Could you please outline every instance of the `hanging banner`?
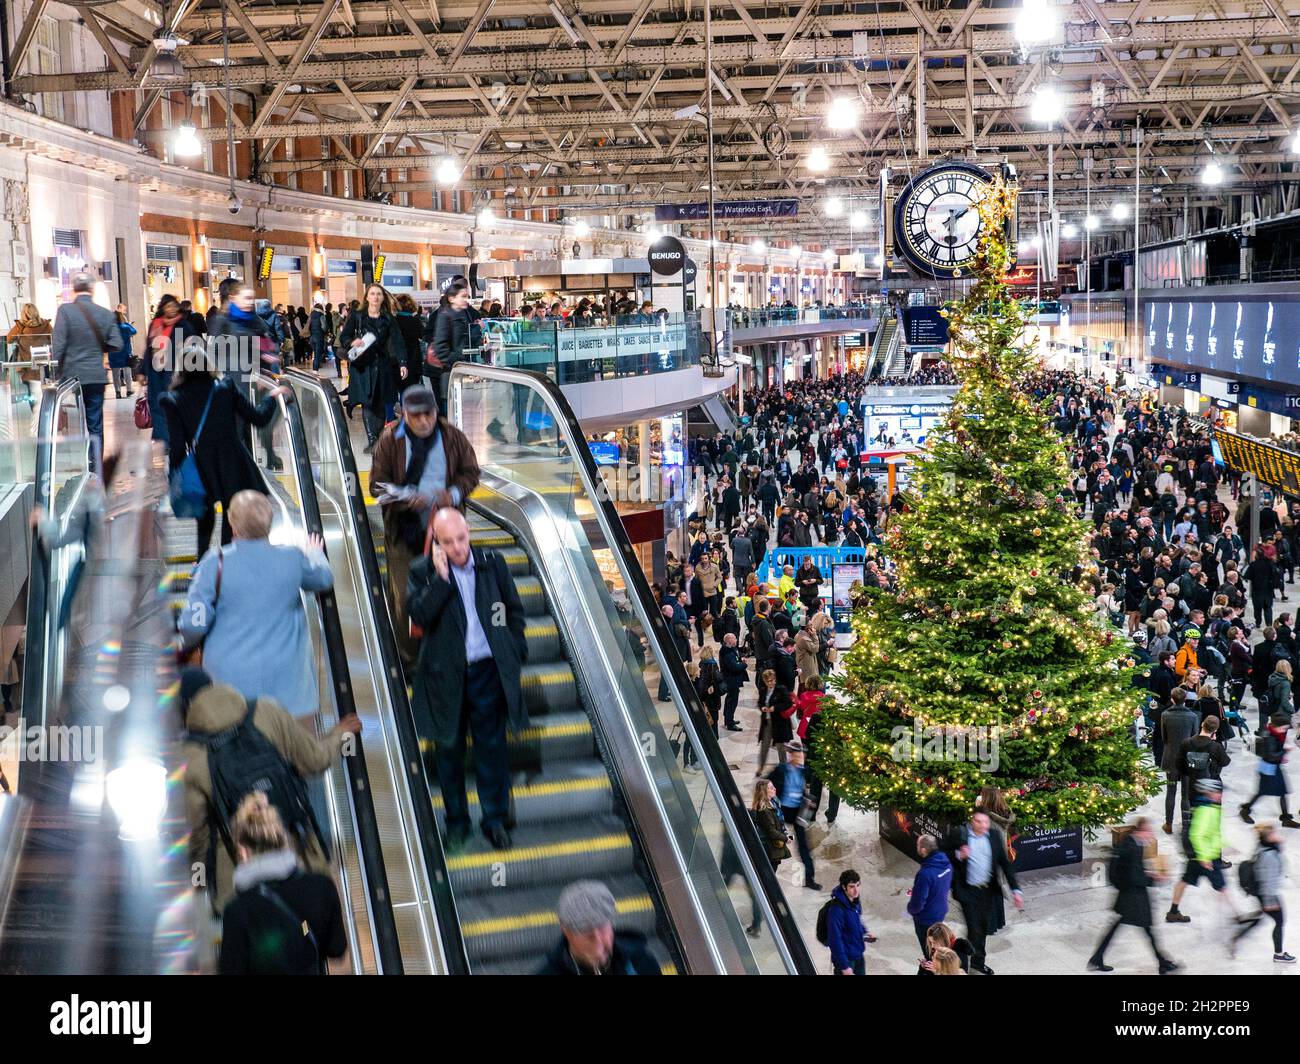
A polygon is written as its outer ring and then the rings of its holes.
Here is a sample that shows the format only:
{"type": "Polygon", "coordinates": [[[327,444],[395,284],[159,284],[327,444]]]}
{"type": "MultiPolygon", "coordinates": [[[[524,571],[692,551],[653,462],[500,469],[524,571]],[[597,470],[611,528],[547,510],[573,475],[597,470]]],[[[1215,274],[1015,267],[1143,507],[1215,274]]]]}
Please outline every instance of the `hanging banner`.
{"type": "MultiPolygon", "coordinates": [[[[764,217],[790,218],[798,215],[798,201],[793,199],[714,202],[714,217],[718,220],[731,220],[764,217]]],[[[664,222],[706,220],[709,215],[707,203],[657,205],[655,209],[655,220],[664,222]]]]}
{"type": "Polygon", "coordinates": [[[579,329],[562,329],[557,331],[557,352],[560,363],[579,360],[652,355],[657,354],[669,358],[675,353],[685,352],[687,339],[687,325],[679,323],[660,326],[579,329]]]}

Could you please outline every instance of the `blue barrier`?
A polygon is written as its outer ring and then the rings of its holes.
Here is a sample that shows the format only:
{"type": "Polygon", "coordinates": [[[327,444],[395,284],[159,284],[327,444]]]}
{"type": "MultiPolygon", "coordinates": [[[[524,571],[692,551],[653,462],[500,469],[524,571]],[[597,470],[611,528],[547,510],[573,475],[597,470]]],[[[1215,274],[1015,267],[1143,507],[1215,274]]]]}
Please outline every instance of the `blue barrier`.
{"type": "Polygon", "coordinates": [[[805,559],[811,558],[820,570],[823,581],[830,582],[832,573],[831,568],[832,564],[849,563],[865,564],[867,557],[865,549],[858,547],[821,547],[793,548],[776,547],[768,550],[758,570],[758,580],[763,583],[769,582],[769,574],[774,568],[776,572],[774,579],[779,579],[781,567],[789,563],[797,570],[805,559]]]}

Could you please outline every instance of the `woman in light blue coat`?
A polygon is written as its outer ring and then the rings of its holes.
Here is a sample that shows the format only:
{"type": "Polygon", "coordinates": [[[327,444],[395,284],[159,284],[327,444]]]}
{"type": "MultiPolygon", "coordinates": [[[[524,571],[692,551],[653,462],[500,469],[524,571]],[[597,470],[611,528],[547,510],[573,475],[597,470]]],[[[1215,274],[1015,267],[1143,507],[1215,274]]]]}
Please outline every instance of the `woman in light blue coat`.
{"type": "Polygon", "coordinates": [[[332,574],[319,536],[309,536],[306,551],[294,546],[277,546],[268,541],[272,520],[271,500],[259,492],[245,490],[234,495],[228,515],[235,540],[226,547],[206,553],[198,565],[180,621],[180,631],[186,647],[203,642],[203,667],[215,681],[235,687],[247,698],[271,697],[295,717],[317,712],[319,704],[314,655],[301,592],[321,592],[332,587],[332,574]]]}

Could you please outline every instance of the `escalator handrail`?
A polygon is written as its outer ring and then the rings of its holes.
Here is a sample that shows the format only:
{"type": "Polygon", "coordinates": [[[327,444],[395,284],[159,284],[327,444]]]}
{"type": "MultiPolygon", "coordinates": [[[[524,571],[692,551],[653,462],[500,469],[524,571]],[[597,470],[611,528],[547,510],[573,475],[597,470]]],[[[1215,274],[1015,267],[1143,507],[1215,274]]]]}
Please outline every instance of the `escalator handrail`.
{"type": "Polygon", "coordinates": [[[730,812],[724,819],[741,865],[747,865],[748,879],[759,887],[762,906],[789,974],[816,974],[816,969],[771,865],[763,844],[716,739],[703,740],[705,733],[696,723],[704,720],[704,710],[657,605],[621,520],[599,474],[585,436],[559,386],[546,375],[527,370],[457,362],[452,368],[448,391],[449,397],[458,377],[475,376],[528,386],[543,399],[571,456],[606,542],[615,554],[647,635],[655,641],[659,662],[668,664],[672,685],[689,711],[680,718],[685,732],[704,765],[707,782],[720,809],[730,812]]]}
{"type": "MultiPolygon", "coordinates": [[[[43,550],[39,534],[32,534],[26,618],[26,640],[23,679],[24,717],[31,697],[45,698],[48,623],[51,604],[52,557],[43,550]]],[[[53,487],[53,453],[58,424],[57,416],[67,395],[74,392],[78,398],[77,406],[85,408],[81,398],[81,382],[74,377],[43,386],[37,417],[34,493],[33,503],[51,514],[50,497],[53,487]]]]}
{"type": "MultiPolygon", "coordinates": [[[[360,735],[356,735],[356,755],[342,758],[356,825],[358,851],[370,909],[370,917],[381,974],[403,974],[400,942],[380,846],[380,834],[360,735]]],[[[334,693],[335,703],[340,719],[356,712],[352,685],[336,596],[331,589],[317,596],[322,626],[322,632],[334,693]]],[[[304,518],[308,533],[323,537],[324,532],[300,409],[296,401],[282,404],[291,441],[304,518]]]]}
{"type": "MultiPolygon", "coordinates": [[[[431,793],[425,770],[392,625],[381,621],[376,627],[384,675],[412,798],[413,811],[430,885],[431,897],[448,975],[469,975],[470,965],[451,888],[451,877],[431,801],[426,800],[431,793]]],[[[345,494],[358,543],[366,586],[376,619],[388,617],[388,605],[358,471],[338,392],[331,386],[322,386],[319,377],[291,367],[282,378],[318,388],[324,395],[330,424],[343,464],[345,494]]]]}

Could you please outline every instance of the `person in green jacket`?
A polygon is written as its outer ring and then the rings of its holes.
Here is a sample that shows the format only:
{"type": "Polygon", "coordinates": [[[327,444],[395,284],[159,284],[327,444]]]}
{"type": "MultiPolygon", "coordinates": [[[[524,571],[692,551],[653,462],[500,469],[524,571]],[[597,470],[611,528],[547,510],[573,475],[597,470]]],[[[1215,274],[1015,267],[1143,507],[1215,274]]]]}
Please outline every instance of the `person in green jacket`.
{"type": "Polygon", "coordinates": [[[1197,781],[1188,837],[1190,853],[1185,873],[1174,889],[1171,906],[1166,916],[1167,923],[1189,923],[1191,918],[1179,911],[1179,903],[1188,886],[1196,886],[1202,878],[1207,878],[1223,904],[1233,909],[1223,872],[1225,865],[1222,860],[1222,783],[1213,777],[1197,781]]]}

